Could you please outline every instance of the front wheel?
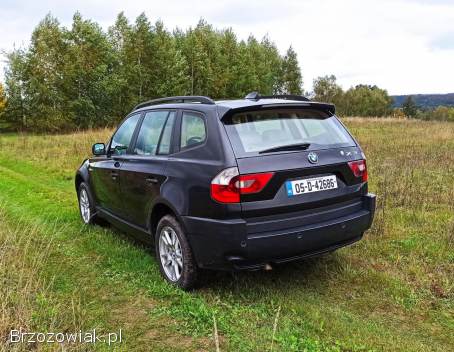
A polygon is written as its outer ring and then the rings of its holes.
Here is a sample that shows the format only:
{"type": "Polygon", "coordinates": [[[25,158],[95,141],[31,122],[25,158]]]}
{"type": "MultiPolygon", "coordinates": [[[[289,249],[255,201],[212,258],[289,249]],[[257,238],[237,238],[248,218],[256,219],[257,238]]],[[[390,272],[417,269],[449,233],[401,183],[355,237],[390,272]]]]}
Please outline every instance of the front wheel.
{"type": "Polygon", "coordinates": [[[84,224],[92,224],[96,222],[96,213],[94,203],[91,196],[89,189],[85,183],[81,183],[79,187],[78,194],[79,206],[80,214],[84,224]]]}
{"type": "Polygon", "coordinates": [[[155,241],[156,252],[161,273],[167,281],[185,290],[191,289],[195,284],[197,280],[197,266],[193,257],[192,252],[184,232],[177,220],[173,216],[167,215],[159,221],[156,232],[155,241]]]}

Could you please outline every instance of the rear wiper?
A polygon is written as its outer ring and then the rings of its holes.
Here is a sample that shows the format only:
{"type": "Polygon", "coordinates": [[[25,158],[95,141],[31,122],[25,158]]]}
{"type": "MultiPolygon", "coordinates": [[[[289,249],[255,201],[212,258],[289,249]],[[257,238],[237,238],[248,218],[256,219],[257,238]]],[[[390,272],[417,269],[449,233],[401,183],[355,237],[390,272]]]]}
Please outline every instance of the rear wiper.
{"type": "Polygon", "coordinates": [[[273,152],[292,150],[305,150],[312,144],[308,143],[301,143],[297,144],[291,144],[289,145],[279,146],[263,150],[258,152],[259,154],[273,152]]]}

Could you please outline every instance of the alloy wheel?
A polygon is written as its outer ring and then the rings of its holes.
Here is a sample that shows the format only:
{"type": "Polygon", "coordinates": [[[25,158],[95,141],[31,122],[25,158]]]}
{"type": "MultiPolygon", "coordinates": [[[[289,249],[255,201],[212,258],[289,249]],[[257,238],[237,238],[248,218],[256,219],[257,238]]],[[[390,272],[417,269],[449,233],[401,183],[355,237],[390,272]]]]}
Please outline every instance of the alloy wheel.
{"type": "Polygon", "coordinates": [[[180,242],[176,233],[171,227],[165,225],[162,229],[159,235],[159,254],[163,269],[165,274],[169,280],[175,282],[179,280],[182,274],[183,268],[183,257],[180,242]]]}
{"type": "Polygon", "coordinates": [[[79,200],[81,216],[85,224],[88,224],[90,221],[90,202],[88,196],[88,194],[86,190],[82,188],[80,192],[79,200]]]}

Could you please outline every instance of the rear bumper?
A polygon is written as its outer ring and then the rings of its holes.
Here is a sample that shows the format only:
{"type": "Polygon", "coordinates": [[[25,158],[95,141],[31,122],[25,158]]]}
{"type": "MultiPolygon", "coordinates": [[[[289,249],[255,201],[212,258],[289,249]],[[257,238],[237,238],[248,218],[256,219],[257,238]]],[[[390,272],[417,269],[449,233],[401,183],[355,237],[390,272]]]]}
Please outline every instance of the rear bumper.
{"type": "Polygon", "coordinates": [[[372,194],[368,194],[354,201],[341,204],[310,212],[291,214],[284,218],[273,216],[257,219],[248,219],[220,220],[190,217],[181,217],[197,262],[200,267],[218,269],[258,269],[269,263],[279,263],[317,255],[343,247],[361,239],[363,234],[371,225],[374,217],[376,196],[372,194]]]}

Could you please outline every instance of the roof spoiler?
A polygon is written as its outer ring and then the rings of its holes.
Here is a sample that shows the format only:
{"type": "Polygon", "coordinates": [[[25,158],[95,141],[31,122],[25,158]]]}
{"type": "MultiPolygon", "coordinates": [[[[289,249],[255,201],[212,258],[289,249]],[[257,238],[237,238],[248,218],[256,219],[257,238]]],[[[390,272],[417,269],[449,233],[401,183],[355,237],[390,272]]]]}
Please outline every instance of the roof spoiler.
{"type": "Polygon", "coordinates": [[[245,96],[245,99],[259,101],[257,100],[264,99],[282,99],[287,100],[306,101],[311,101],[308,98],[300,95],[290,95],[292,94],[276,95],[263,96],[258,92],[251,92],[245,96]]]}
{"type": "Polygon", "coordinates": [[[258,102],[262,99],[276,99],[296,101],[300,101],[303,103],[278,103],[274,104],[272,103],[263,105],[268,107],[279,106],[300,106],[304,105],[305,106],[309,106],[321,110],[325,111],[333,115],[335,114],[335,104],[326,103],[314,102],[306,97],[299,95],[275,95],[263,96],[259,94],[261,93],[255,92],[251,92],[245,96],[245,100],[246,99],[258,102]]]}

